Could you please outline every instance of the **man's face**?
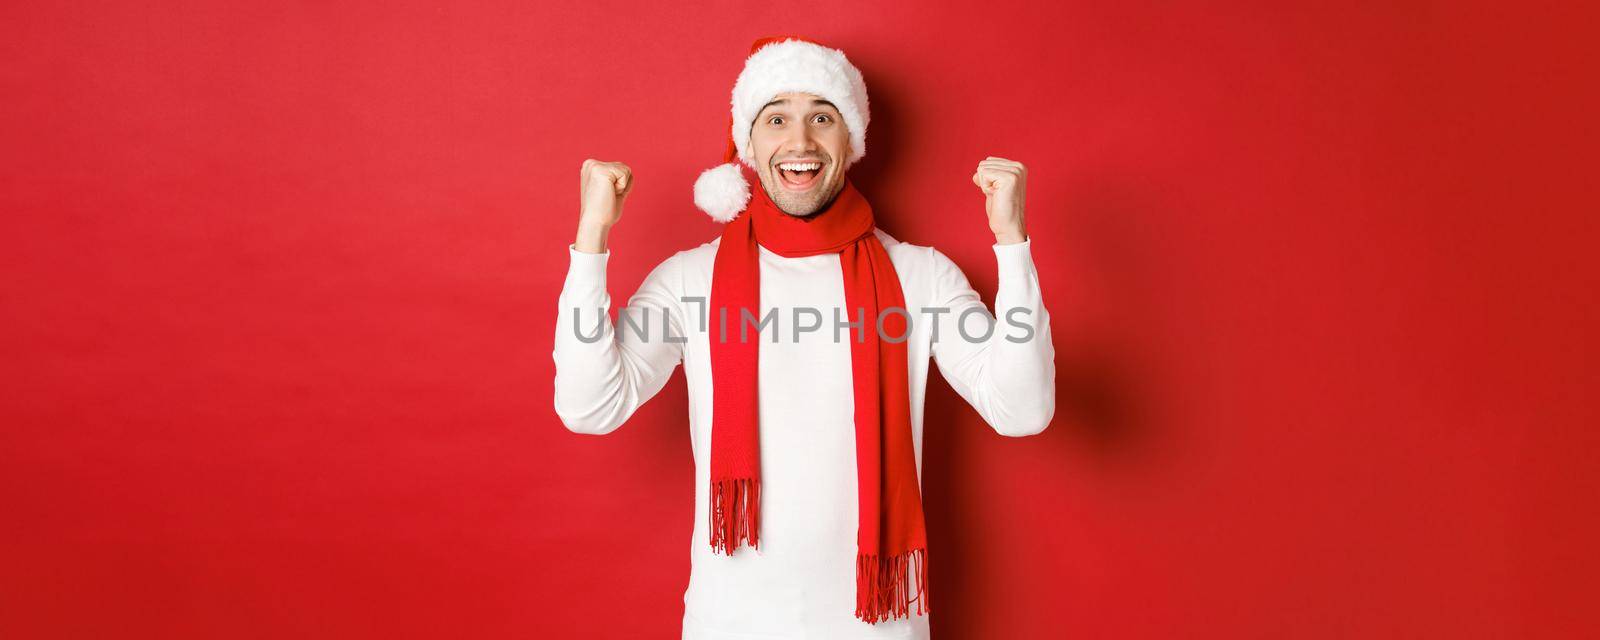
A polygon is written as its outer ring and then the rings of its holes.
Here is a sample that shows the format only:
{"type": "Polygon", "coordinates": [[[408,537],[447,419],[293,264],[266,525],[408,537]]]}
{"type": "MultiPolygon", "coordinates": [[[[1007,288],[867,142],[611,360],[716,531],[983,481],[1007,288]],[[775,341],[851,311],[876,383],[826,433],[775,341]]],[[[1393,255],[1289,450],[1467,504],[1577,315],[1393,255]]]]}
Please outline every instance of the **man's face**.
{"type": "Polygon", "coordinates": [[[850,153],[849,132],[837,109],[829,102],[813,94],[790,92],[779,94],[763,108],[752,125],[751,146],[762,185],[772,200],[786,213],[801,217],[813,214],[824,208],[843,187],[845,170],[844,161],[850,153]]]}

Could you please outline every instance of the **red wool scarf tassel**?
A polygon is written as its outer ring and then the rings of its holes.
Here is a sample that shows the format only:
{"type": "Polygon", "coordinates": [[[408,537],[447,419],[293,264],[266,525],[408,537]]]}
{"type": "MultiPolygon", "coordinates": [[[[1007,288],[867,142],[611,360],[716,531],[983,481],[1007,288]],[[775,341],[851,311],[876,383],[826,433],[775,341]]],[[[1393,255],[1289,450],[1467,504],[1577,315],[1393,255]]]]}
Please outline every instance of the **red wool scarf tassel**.
{"type": "Polygon", "coordinates": [[[842,265],[847,319],[863,323],[850,332],[858,481],[857,617],[870,623],[910,616],[910,604],[916,602],[918,615],[927,613],[926,536],[910,422],[906,339],[909,319],[899,280],[887,252],[874,233],[875,222],[870,205],[847,177],[841,191],[823,212],[802,220],[781,212],[760,187],[753,188],[749,209],[725,227],[715,259],[710,306],[713,317],[710,336],[714,406],[711,449],[710,542],[715,552],[730,554],[741,545],[759,547],[760,513],[760,461],[758,410],[758,334],[741,340],[746,316],[752,325],[761,317],[758,245],[787,258],[836,252],[842,265]]]}

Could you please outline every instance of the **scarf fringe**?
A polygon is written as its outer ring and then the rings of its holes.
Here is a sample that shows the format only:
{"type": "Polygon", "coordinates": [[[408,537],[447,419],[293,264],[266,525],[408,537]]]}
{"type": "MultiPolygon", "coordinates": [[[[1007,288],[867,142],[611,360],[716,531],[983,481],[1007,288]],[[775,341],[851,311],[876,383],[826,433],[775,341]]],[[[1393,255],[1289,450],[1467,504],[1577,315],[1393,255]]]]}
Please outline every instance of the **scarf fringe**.
{"type": "Polygon", "coordinates": [[[755,478],[729,478],[712,482],[710,500],[710,542],[714,552],[730,555],[742,543],[759,548],[760,482],[755,478]]]}
{"type": "Polygon", "coordinates": [[[857,554],[857,604],[856,617],[870,623],[910,616],[910,602],[917,602],[917,615],[927,613],[925,549],[919,548],[884,558],[877,555],[857,554]],[[915,577],[915,598],[908,588],[908,577],[915,577]]]}

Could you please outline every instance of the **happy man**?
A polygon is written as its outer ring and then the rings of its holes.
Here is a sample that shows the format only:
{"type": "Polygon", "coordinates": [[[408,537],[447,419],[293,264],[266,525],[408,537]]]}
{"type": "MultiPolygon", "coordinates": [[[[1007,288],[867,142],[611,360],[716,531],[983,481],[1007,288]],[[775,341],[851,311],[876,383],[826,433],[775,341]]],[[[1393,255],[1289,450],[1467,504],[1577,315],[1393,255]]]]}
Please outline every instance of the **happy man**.
{"type": "Polygon", "coordinates": [[[659,331],[619,331],[605,315],[611,302],[606,286],[607,238],[635,181],[626,164],[589,159],[581,165],[581,213],[559,308],[555,341],[555,411],[570,431],[597,435],[612,432],[661,389],[680,361],[685,369],[696,476],[695,521],[682,636],[685,640],[790,639],[854,640],[928,638],[927,546],[921,501],[921,451],[924,397],[930,356],[953,388],[1001,435],[1027,436],[1044,430],[1054,414],[1054,349],[1024,223],[1025,166],[992,156],[978,163],[972,179],[982,192],[999,270],[995,310],[1029,325],[1026,333],[998,324],[959,268],[939,250],[896,241],[876,226],[871,206],[845,174],[864,155],[869,103],[861,74],[840,51],[803,38],[758,39],[733,89],[728,162],[703,172],[695,183],[695,204],[726,226],[719,238],[668,257],[651,271],[619,315],[666,323],[659,331]],[[818,309],[828,330],[782,332],[757,322],[779,307],[818,309]],[[753,191],[736,157],[759,178],[753,191]]]}

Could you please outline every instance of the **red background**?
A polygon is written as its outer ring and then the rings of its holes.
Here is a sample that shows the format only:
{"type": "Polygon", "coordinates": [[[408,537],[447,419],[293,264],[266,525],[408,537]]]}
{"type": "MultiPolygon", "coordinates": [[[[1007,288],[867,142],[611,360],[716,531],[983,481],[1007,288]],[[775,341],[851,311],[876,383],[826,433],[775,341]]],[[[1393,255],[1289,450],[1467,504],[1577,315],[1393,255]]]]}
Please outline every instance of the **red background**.
{"type": "Polygon", "coordinates": [[[84,4],[11,2],[0,8],[3,335],[0,339],[0,634],[8,638],[169,637],[677,638],[692,524],[692,472],[682,375],[617,433],[599,438],[567,433],[551,409],[554,307],[577,214],[577,167],[586,156],[630,163],[639,181],[613,239],[612,295],[624,299],[655,262],[718,233],[690,204],[692,178],[721,158],[728,93],[752,38],[800,32],[844,48],[868,77],[874,115],[867,158],[852,173],[893,235],[949,253],[991,302],[995,267],[971,170],[988,154],[1029,165],[1028,223],[1056,334],[1060,388],[1056,422],[1036,438],[1000,438],[935,375],[930,385],[926,472],[935,637],[945,639],[1087,637],[1593,637],[1597,480],[1594,122],[1592,34],[1595,16],[1554,8],[1475,8],[1455,3],[1335,3],[1316,11],[1257,4],[1119,3],[1116,9],[996,2],[936,9],[821,2],[716,8],[585,1],[564,9],[514,1],[463,8],[450,3],[84,4]]]}

